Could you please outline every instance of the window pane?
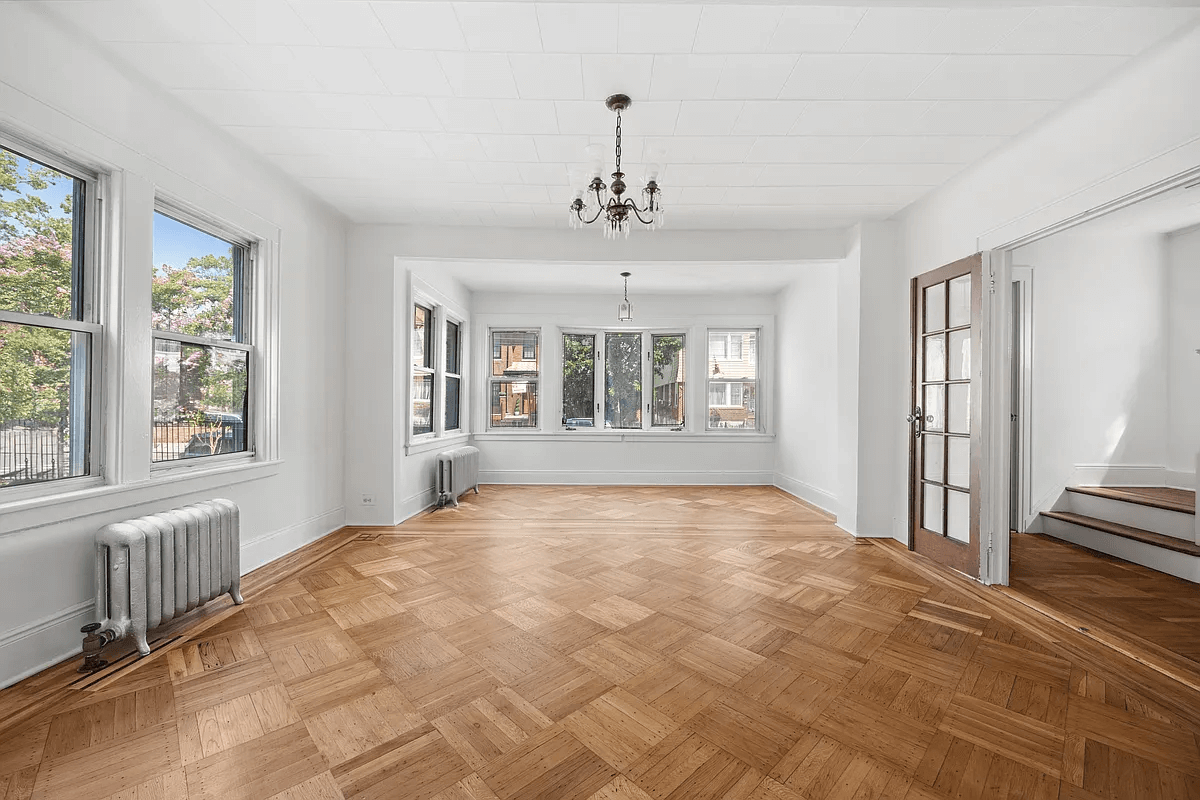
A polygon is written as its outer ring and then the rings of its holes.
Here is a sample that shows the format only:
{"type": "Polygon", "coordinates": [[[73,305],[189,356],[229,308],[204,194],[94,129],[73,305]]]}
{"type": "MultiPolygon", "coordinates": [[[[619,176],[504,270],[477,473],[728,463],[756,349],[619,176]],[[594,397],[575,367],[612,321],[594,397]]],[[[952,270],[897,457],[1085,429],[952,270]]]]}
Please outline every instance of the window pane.
{"type": "Polygon", "coordinates": [[[446,328],[446,372],[453,374],[460,374],[460,326],[454,322],[447,321],[446,328]]]}
{"type": "Polygon", "coordinates": [[[413,366],[422,368],[433,369],[433,338],[431,334],[432,326],[432,311],[420,305],[414,305],[413,326],[411,337],[411,354],[413,366]]]}
{"type": "Polygon", "coordinates": [[[642,427],[641,403],[642,361],[641,333],[610,333],[605,335],[605,427],[616,429],[638,429],[642,427]]]}
{"type": "Polygon", "coordinates": [[[90,335],[47,328],[0,323],[0,487],[86,475],[88,471],[88,419],[90,335]]]}
{"type": "Polygon", "coordinates": [[[708,376],[710,380],[754,380],[756,376],[757,331],[738,331],[736,332],[711,332],[709,339],[708,376]]]}
{"type": "Polygon", "coordinates": [[[726,350],[727,338],[724,334],[710,333],[709,338],[709,359],[717,358],[724,359],[726,356],[726,350]]]}
{"type": "Polygon", "coordinates": [[[0,309],[29,314],[44,314],[65,319],[82,319],[81,284],[76,278],[82,267],[82,247],[74,244],[82,240],[83,181],[0,147],[0,309]]]}
{"type": "Polygon", "coordinates": [[[970,543],[970,494],[951,490],[947,494],[947,535],[951,538],[964,543],[970,543]]]}
{"type": "Polygon", "coordinates": [[[459,419],[460,415],[460,377],[446,377],[445,406],[445,430],[449,431],[459,429],[460,425],[459,419]]]}
{"type": "Polygon", "coordinates": [[[432,393],[433,375],[429,373],[415,374],[412,381],[411,405],[412,411],[412,431],[414,435],[423,434],[432,432],[431,398],[432,393]]]}
{"type": "Polygon", "coordinates": [[[573,427],[592,427],[594,423],[595,397],[595,335],[563,334],[563,425],[573,427]]]}
{"type": "Polygon", "coordinates": [[[491,398],[491,427],[531,428],[537,426],[537,383],[529,381],[496,381],[492,383],[491,398]]]}
{"type": "Polygon", "coordinates": [[[152,461],[159,462],[247,451],[246,419],[249,354],[243,351],[213,346],[202,346],[161,339],[154,339],[152,461]]]}
{"type": "Polygon", "coordinates": [[[510,331],[492,331],[493,349],[493,361],[492,376],[532,376],[537,374],[539,357],[538,346],[538,334],[534,332],[510,331]]]}
{"type": "Polygon", "coordinates": [[[732,428],[753,430],[756,426],[756,382],[743,381],[728,383],[711,383],[709,394],[709,411],[708,428],[732,428]]]}
{"type": "Polygon", "coordinates": [[[936,332],[945,329],[946,311],[946,285],[943,281],[928,287],[924,291],[925,332],[936,332]]]}
{"type": "Polygon", "coordinates": [[[676,427],[683,425],[685,417],[685,366],[686,360],[685,337],[656,335],[652,337],[653,365],[653,378],[652,425],[676,427]]]}
{"type": "Polygon", "coordinates": [[[968,325],[971,321],[971,275],[967,274],[949,281],[949,327],[968,325]]]}
{"type": "Polygon", "coordinates": [[[241,311],[240,295],[242,272],[245,262],[245,249],[172,218],[160,212],[154,212],[154,267],[152,281],[152,316],[154,329],[224,340],[244,341],[239,318],[241,311]]]}

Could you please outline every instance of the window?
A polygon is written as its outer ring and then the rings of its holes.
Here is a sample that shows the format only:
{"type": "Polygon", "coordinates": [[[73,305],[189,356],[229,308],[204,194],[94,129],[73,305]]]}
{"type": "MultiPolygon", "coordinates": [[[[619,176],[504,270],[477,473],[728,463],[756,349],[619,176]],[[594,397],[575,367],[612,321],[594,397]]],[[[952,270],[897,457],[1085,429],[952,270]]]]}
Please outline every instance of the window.
{"type": "Polygon", "coordinates": [[[536,428],[538,424],[539,333],[535,331],[513,331],[493,330],[490,334],[492,338],[493,362],[489,377],[490,417],[489,428],[536,428]]]}
{"type": "Polygon", "coordinates": [[[445,401],[444,430],[453,431],[460,429],[461,354],[461,326],[457,323],[447,320],[446,324],[445,401]]]}
{"type": "Polygon", "coordinates": [[[215,229],[174,209],[162,209],[154,213],[154,264],[151,277],[151,302],[154,353],[152,391],[152,461],[158,463],[248,451],[250,365],[254,349],[249,340],[249,274],[254,246],[243,238],[215,229]]]}
{"type": "Polygon", "coordinates": [[[756,393],[757,381],[757,330],[740,331],[710,331],[708,338],[709,346],[708,361],[708,429],[737,429],[753,431],[757,429],[756,393]]]}
{"type": "Polygon", "coordinates": [[[684,336],[680,334],[652,335],[652,427],[682,427],[685,422],[685,375],[686,353],[684,336]]]}
{"type": "Polygon", "coordinates": [[[568,332],[563,334],[563,426],[572,429],[601,426],[610,430],[636,430],[655,427],[680,428],[684,423],[684,394],[685,335],[681,333],[655,334],[640,332],[608,332],[586,333],[568,332]],[[603,403],[597,402],[597,395],[603,397],[603,403]],[[646,391],[647,377],[651,387],[646,391]]]}
{"type": "Polygon", "coordinates": [[[566,428],[594,427],[594,416],[597,409],[595,399],[595,365],[596,359],[595,334],[564,333],[563,338],[563,408],[562,423],[566,428]]]}
{"type": "Polygon", "coordinates": [[[93,358],[101,333],[91,300],[93,288],[92,232],[89,225],[96,181],[48,164],[52,159],[23,154],[0,146],[0,487],[39,483],[92,474],[93,409],[98,408],[93,396],[93,358]]]}
{"type": "Polygon", "coordinates": [[[414,436],[433,432],[432,401],[435,366],[434,356],[433,317],[433,310],[420,304],[415,304],[413,310],[412,344],[411,349],[413,371],[411,393],[411,429],[414,436]]]}

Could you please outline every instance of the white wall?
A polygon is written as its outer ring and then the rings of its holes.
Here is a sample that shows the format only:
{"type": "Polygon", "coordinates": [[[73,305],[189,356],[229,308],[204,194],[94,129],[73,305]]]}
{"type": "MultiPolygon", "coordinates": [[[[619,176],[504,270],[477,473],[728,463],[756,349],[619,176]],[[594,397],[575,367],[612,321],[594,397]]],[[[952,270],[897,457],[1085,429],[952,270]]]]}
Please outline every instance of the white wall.
{"type": "Polygon", "coordinates": [[[1166,247],[1168,311],[1167,357],[1168,385],[1168,452],[1166,466],[1173,471],[1188,473],[1193,471],[1200,453],[1200,352],[1200,279],[1200,227],[1167,237],[1166,247]]]}
{"type": "MultiPolygon", "coordinates": [[[[772,484],[774,469],[773,408],[774,342],[775,298],[771,296],[640,296],[634,291],[634,323],[618,324],[615,318],[620,295],[542,295],[478,294],[473,295],[474,329],[472,345],[474,364],[491,364],[486,341],[488,327],[541,326],[543,338],[539,401],[542,429],[540,433],[486,432],[487,409],[484,393],[477,389],[472,398],[475,442],[480,449],[482,480],[491,483],[651,484],[772,484]],[[561,357],[557,332],[564,327],[638,330],[650,328],[685,330],[687,353],[686,432],[665,432],[560,431],[561,357]],[[766,426],[767,436],[735,430],[704,432],[706,327],[715,327],[762,327],[758,348],[759,380],[768,382],[758,396],[757,413],[766,426]]],[[[628,265],[636,275],[637,265],[628,265]]]]}
{"type": "MultiPolygon", "coordinates": [[[[1067,106],[901,213],[903,272],[911,277],[984,249],[1007,243],[1200,165],[1200,104],[1194,103],[1194,87],[1200,84],[1200,30],[1193,28],[1136,60],[1107,83],[1067,106]]],[[[893,325],[890,351],[900,375],[908,374],[907,295],[894,298],[898,307],[904,307],[903,319],[893,325]]],[[[907,431],[898,423],[890,457],[895,475],[907,474],[907,431]]],[[[907,495],[898,486],[890,502],[896,519],[907,518],[907,495]]],[[[882,394],[874,402],[883,415],[896,401],[882,394]]],[[[897,379],[894,392],[908,396],[907,380],[897,379]]],[[[903,538],[907,530],[899,524],[896,537],[903,538]]]]}
{"type": "Polygon", "coordinates": [[[104,418],[112,421],[134,407],[145,412],[110,453],[130,456],[123,463],[126,485],[102,487],[75,497],[0,506],[0,686],[79,650],[79,626],[92,618],[94,531],[103,524],[209,497],[226,496],[238,502],[243,512],[243,567],[246,571],[340,527],[343,522],[343,398],[337,387],[343,384],[345,226],[340,216],[175,101],[110,63],[89,42],[22,4],[0,3],[0,127],[117,174],[111,205],[118,206],[116,256],[127,272],[123,299],[142,298],[145,302],[120,304],[120,318],[107,320],[106,338],[125,342],[125,364],[110,363],[110,369],[130,371],[125,386],[149,386],[149,361],[139,362],[134,346],[148,340],[151,213],[156,190],[279,241],[280,408],[278,462],[169,480],[148,473],[149,400],[138,395],[104,418]],[[42,52],[55,53],[56,69],[33,68],[32,43],[42,52]]]}
{"type": "Polygon", "coordinates": [[[839,426],[838,384],[838,284],[841,266],[832,265],[813,265],[780,295],[777,316],[776,420],[775,475],[776,485],[797,496],[834,514],[838,514],[838,448],[839,426]]]}
{"type": "Polygon", "coordinates": [[[1014,263],[1033,268],[1033,351],[1032,404],[1031,497],[1035,510],[1048,510],[1071,480],[1077,465],[1106,465],[1113,476],[1121,466],[1165,466],[1167,461],[1167,287],[1162,236],[1131,232],[1107,226],[1101,221],[1062,233],[1013,251],[1014,263]]]}

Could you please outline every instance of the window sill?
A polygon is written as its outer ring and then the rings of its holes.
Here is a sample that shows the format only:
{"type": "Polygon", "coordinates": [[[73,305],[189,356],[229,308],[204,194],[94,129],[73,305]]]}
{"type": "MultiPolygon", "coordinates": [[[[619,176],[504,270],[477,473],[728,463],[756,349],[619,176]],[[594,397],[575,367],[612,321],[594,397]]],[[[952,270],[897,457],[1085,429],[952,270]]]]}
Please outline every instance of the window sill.
{"type": "Polygon", "coordinates": [[[267,478],[278,474],[283,461],[275,460],[216,465],[202,469],[175,470],[169,473],[157,472],[147,481],[125,484],[106,484],[75,490],[5,502],[0,494],[0,536],[7,534],[144,504],[166,501],[186,493],[207,492],[224,487],[267,478]],[[55,509],[54,513],[47,513],[49,509],[55,509]]]}
{"type": "Polygon", "coordinates": [[[640,431],[598,430],[550,431],[501,432],[493,431],[473,434],[472,439],[476,441],[510,441],[531,439],[568,441],[573,440],[614,443],[629,442],[715,442],[719,441],[757,443],[774,441],[774,434],[757,432],[753,433],[714,431],[701,432],[644,430],[640,431]]]}
{"type": "Polygon", "coordinates": [[[470,437],[468,432],[457,432],[456,433],[438,436],[423,437],[410,442],[405,447],[405,455],[414,455],[441,449],[452,446],[459,446],[467,443],[470,437]]]}

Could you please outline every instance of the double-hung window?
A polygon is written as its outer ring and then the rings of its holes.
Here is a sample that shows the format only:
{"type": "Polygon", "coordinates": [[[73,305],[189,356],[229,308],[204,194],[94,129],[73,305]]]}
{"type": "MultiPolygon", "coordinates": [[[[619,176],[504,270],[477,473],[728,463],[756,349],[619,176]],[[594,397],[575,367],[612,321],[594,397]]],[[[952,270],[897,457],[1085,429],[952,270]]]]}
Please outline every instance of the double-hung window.
{"type": "Polygon", "coordinates": [[[540,362],[540,333],[535,330],[491,330],[490,334],[492,347],[492,365],[489,376],[489,429],[538,428],[538,390],[540,362]]]}
{"type": "Polygon", "coordinates": [[[462,317],[446,305],[434,301],[432,295],[414,288],[414,299],[411,306],[410,351],[411,384],[409,399],[409,444],[419,439],[436,439],[448,434],[463,433],[464,424],[461,401],[465,356],[463,348],[465,326],[462,317]]]}
{"type": "Polygon", "coordinates": [[[411,334],[412,381],[411,396],[411,429],[414,436],[433,433],[433,402],[435,374],[434,345],[434,313],[432,308],[416,303],[413,308],[413,322],[411,334]]]}
{"type": "Polygon", "coordinates": [[[462,355],[461,349],[462,345],[461,324],[450,320],[446,320],[445,331],[445,370],[444,381],[445,385],[444,396],[445,403],[444,416],[444,430],[448,432],[461,430],[460,413],[462,355]]]}
{"type": "Polygon", "coordinates": [[[610,430],[635,430],[659,427],[680,428],[685,422],[685,372],[686,354],[684,333],[618,332],[567,332],[563,333],[563,427],[570,429],[601,427],[610,430]]]}
{"type": "Polygon", "coordinates": [[[101,331],[95,308],[95,202],[97,178],[43,154],[0,148],[0,488],[96,474],[93,418],[99,407],[95,388],[101,331]]]}
{"type": "Polygon", "coordinates": [[[709,330],[708,336],[707,381],[708,412],[707,429],[734,429],[754,432],[759,427],[756,404],[758,376],[757,353],[758,330],[709,330]]]}
{"type": "Polygon", "coordinates": [[[226,454],[247,453],[252,450],[250,397],[251,365],[253,358],[249,295],[256,243],[175,207],[160,204],[154,215],[154,261],[151,294],[153,335],[152,423],[152,462],[165,463],[226,454]]]}

